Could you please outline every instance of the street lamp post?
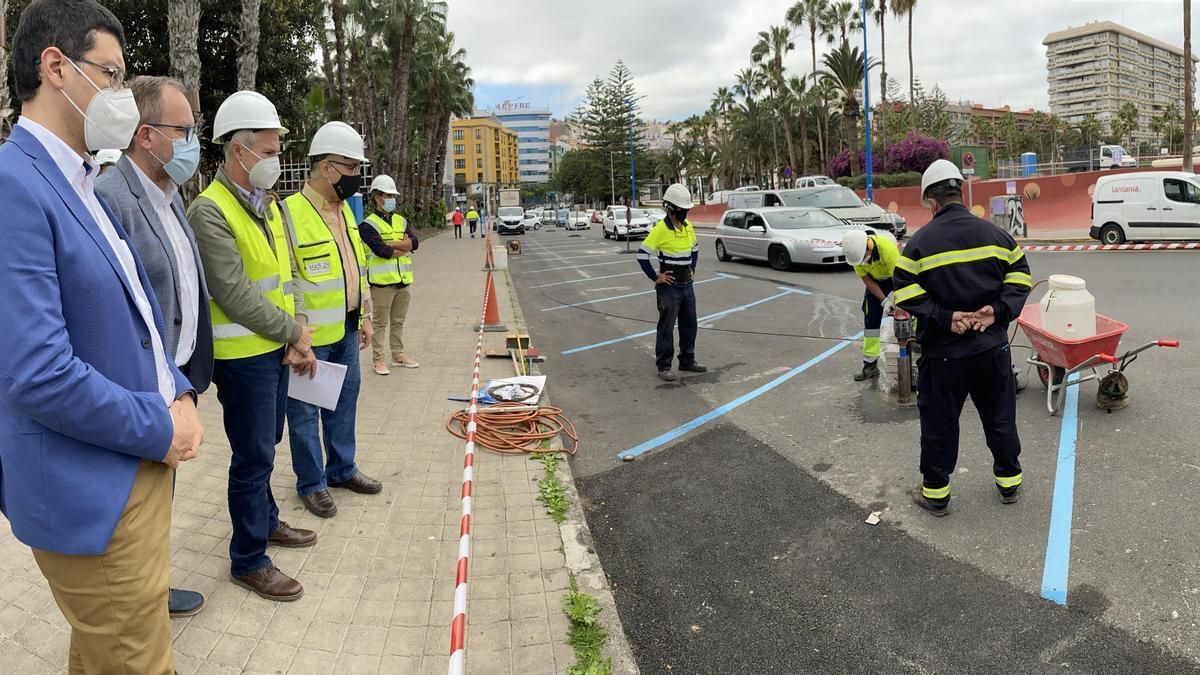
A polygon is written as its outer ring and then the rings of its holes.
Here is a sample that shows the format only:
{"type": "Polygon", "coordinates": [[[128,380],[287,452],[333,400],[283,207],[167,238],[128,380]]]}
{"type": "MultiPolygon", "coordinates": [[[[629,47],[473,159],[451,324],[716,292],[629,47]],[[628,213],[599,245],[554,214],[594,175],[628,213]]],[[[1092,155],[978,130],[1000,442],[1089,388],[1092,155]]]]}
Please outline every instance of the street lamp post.
{"type": "Polygon", "coordinates": [[[869,25],[866,0],[860,0],[861,9],[863,41],[863,57],[864,115],[865,147],[865,176],[866,194],[868,202],[873,202],[873,163],[871,133],[870,97],[868,43],[868,25],[869,25]]]}

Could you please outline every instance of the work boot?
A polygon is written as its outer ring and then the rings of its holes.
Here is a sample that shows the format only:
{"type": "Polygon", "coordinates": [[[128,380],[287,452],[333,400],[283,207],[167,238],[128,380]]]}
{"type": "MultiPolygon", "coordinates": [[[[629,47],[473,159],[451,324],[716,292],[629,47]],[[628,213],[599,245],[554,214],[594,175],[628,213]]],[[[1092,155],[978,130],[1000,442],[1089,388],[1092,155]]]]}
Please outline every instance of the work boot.
{"type": "Polygon", "coordinates": [[[676,373],[670,370],[664,370],[658,372],[658,376],[660,380],[667,382],[674,382],[678,379],[676,373]]]}
{"type": "Polygon", "coordinates": [[[233,578],[234,583],[248,589],[269,600],[284,601],[293,601],[299,599],[303,594],[303,589],[300,583],[282,572],[272,564],[268,565],[247,575],[233,578]]]}
{"type": "Polygon", "coordinates": [[[703,373],[708,372],[707,367],[696,362],[686,365],[682,364],[679,366],[679,370],[684,371],[698,373],[703,373]]]}
{"type": "Polygon", "coordinates": [[[934,516],[941,517],[948,515],[950,511],[948,498],[944,500],[933,500],[924,496],[921,486],[917,486],[912,493],[912,499],[914,503],[927,511],[934,516]]]}
{"type": "Polygon", "coordinates": [[[1008,488],[998,488],[1000,496],[1000,500],[1002,504],[1013,504],[1019,502],[1019,485],[1008,488]]]}
{"type": "Polygon", "coordinates": [[[860,382],[879,377],[880,373],[877,362],[864,362],[863,367],[861,372],[854,375],[854,380],[860,382]]]}

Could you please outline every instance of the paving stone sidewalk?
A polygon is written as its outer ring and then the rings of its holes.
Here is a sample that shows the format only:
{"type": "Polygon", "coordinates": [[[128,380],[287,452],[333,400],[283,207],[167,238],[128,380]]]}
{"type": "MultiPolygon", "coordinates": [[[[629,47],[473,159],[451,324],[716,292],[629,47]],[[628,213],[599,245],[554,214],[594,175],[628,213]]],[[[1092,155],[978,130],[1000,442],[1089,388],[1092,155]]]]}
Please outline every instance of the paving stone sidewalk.
{"type": "MultiPolygon", "coordinates": [[[[319,532],[319,542],[310,549],[270,549],[276,565],[302,582],[306,594],[297,602],[275,604],[230,583],[228,552],[230,527],[226,504],[226,481],[230,450],[221,425],[221,410],[213,390],[202,397],[200,410],[207,436],[199,457],[179,470],[174,504],[170,564],[172,585],[204,592],[209,602],[197,617],[172,621],[178,673],[446,673],[459,532],[463,443],[446,432],[445,422],[462,404],[446,400],[448,395],[468,395],[475,337],[470,328],[480,317],[484,242],[442,235],[425,239],[414,259],[416,278],[405,334],[407,351],[422,364],[419,369],[395,369],[385,378],[370,371],[369,350],[363,353],[363,389],[359,400],[357,461],[364,472],[385,482],[383,493],[369,497],[332,489],[339,513],[327,521],[308,514],[297,497],[286,435],[278,450],[272,486],[283,521],[319,532]]],[[[568,583],[559,529],[535,498],[542,465],[519,456],[499,456],[480,449],[476,459],[474,541],[471,563],[467,669],[469,673],[562,674],[575,660],[565,641],[566,621],[559,604],[568,583]]],[[[5,522],[0,537],[0,671],[31,674],[65,672],[69,632],[27,548],[14,539],[5,522]]],[[[508,360],[484,360],[484,379],[513,374],[508,360]]],[[[513,307],[501,274],[497,293],[502,320],[511,321],[513,307]]],[[[502,347],[503,335],[489,334],[484,346],[502,347]]]]}

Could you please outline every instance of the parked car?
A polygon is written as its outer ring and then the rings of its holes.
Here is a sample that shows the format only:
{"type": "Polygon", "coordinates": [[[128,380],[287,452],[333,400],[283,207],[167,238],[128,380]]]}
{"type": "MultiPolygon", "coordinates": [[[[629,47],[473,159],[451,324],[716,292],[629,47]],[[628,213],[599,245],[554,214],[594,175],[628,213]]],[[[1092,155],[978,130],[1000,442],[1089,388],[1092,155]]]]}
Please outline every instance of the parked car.
{"type": "Polygon", "coordinates": [[[500,235],[509,234],[523,234],[526,230],[526,217],[525,210],[518,206],[516,207],[500,207],[498,214],[497,231],[500,235]]]}
{"type": "Polygon", "coordinates": [[[572,211],[568,218],[566,226],[567,230],[585,230],[590,229],[591,223],[591,217],[589,212],[585,211],[572,211]]]}
{"type": "Polygon", "coordinates": [[[666,219],[666,214],[665,210],[658,208],[649,208],[645,210],[651,226],[652,227],[658,222],[666,219]]]}
{"type": "Polygon", "coordinates": [[[723,262],[736,258],[765,261],[778,270],[789,270],[793,264],[822,265],[844,265],[846,261],[841,250],[841,242],[846,231],[863,227],[848,223],[819,208],[760,207],[731,209],[726,211],[716,229],[716,257],[723,262]]]}
{"type": "Polygon", "coordinates": [[[1104,244],[1114,245],[1132,241],[1173,240],[1200,240],[1200,177],[1190,172],[1174,171],[1154,171],[1103,176],[1098,179],[1093,194],[1092,217],[1090,236],[1104,244]]]}
{"type": "Polygon", "coordinates": [[[796,179],[793,187],[797,188],[827,186],[838,185],[831,177],[820,175],[822,176],[803,176],[796,179]]]}
{"type": "Polygon", "coordinates": [[[567,208],[557,208],[555,215],[555,225],[559,227],[566,227],[570,215],[570,210],[567,208]]]}
{"type": "Polygon", "coordinates": [[[606,207],[602,229],[603,238],[619,239],[623,238],[627,239],[637,236],[647,236],[651,224],[644,210],[635,208],[628,213],[629,221],[627,225],[627,211],[628,207],[619,205],[606,207]]]}
{"type": "Polygon", "coordinates": [[[877,230],[888,231],[899,240],[906,236],[906,220],[898,214],[890,213],[875,204],[864,202],[854,191],[839,185],[779,190],[768,190],[731,194],[728,199],[728,208],[799,207],[813,207],[825,209],[840,219],[877,230]]]}

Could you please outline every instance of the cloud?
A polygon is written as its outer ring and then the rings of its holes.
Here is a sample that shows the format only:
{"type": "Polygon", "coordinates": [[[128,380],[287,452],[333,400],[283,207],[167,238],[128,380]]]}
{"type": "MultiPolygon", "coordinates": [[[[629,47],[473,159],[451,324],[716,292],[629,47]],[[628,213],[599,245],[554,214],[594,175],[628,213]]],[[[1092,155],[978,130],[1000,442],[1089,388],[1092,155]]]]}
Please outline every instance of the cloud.
{"type": "MultiPolygon", "coordinates": [[[[631,67],[646,117],[676,119],[705,110],[716,87],[733,84],[737,71],[750,65],[749,52],[760,30],[781,23],[793,0],[557,0],[451,0],[448,24],[466,51],[477,84],[476,97],[481,107],[522,96],[536,106],[548,106],[557,118],[572,112],[592,78],[605,76],[619,58],[631,67]]],[[[1181,5],[1177,0],[921,0],[913,24],[915,73],[927,88],[937,83],[951,100],[970,100],[989,105],[1009,105],[1018,109],[1047,107],[1045,48],[1040,44],[1047,33],[1095,20],[1111,20],[1174,45],[1182,44],[1181,5]]],[[[890,15],[886,24],[888,72],[906,91],[908,79],[906,24],[890,15]]],[[[796,35],[796,50],[784,64],[799,74],[812,70],[807,29],[796,35]]],[[[872,55],[880,55],[877,25],[869,26],[872,55]]],[[[827,48],[821,40],[818,53],[827,48]]]]}

